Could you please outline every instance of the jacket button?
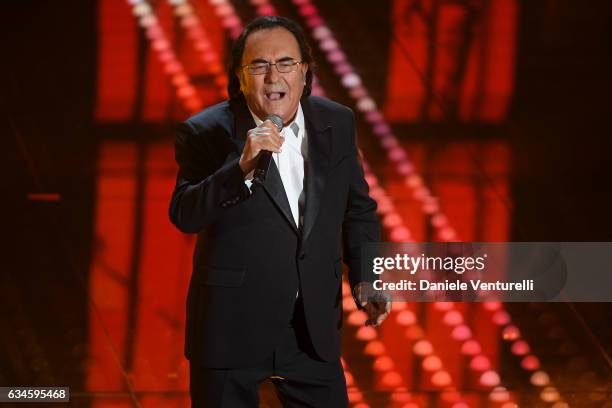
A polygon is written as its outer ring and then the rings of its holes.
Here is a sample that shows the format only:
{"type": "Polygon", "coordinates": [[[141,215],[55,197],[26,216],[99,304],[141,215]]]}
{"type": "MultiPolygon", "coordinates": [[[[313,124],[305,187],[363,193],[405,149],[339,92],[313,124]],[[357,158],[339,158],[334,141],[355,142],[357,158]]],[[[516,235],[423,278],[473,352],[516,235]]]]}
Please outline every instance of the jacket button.
{"type": "Polygon", "coordinates": [[[306,255],[305,253],[301,253],[298,258],[301,260],[305,259],[306,255]]]}

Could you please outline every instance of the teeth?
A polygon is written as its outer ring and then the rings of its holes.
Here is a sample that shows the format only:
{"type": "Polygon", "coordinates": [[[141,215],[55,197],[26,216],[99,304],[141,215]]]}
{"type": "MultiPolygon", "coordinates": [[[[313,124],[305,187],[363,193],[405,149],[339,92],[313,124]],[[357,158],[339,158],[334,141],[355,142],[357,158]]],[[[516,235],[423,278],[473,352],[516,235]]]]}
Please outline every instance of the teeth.
{"type": "Polygon", "coordinates": [[[284,94],[280,92],[272,92],[267,94],[268,99],[273,100],[277,100],[281,99],[284,94]]]}

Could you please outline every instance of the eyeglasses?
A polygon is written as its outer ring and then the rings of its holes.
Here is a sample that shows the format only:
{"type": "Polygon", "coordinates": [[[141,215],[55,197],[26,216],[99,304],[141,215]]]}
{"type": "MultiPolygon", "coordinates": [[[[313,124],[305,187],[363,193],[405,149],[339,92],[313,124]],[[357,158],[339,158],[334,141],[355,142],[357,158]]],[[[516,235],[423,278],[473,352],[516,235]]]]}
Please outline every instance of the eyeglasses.
{"type": "Polygon", "coordinates": [[[302,61],[288,60],[282,60],[275,63],[265,62],[257,62],[245,65],[240,68],[247,68],[247,72],[251,75],[258,75],[267,74],[270,70],[272,65],[276,66],[277,71],[280,73],[288,73],[296,71],[298,66],[302,63],[302,61]]]}

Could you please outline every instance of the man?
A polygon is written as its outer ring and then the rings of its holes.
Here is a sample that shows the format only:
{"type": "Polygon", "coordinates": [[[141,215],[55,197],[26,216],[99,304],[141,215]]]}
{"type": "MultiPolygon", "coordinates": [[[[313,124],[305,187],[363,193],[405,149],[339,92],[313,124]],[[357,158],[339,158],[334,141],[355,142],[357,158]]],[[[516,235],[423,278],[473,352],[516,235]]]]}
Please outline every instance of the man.
{"type": "MultiPolygon", "coordinates": [[[[229,71],[229,101],[210,107],[180,125],[175,145],[179,172],[170,207],[170,219],[181,231],[198,234],[187,304],[186,355],[190,362],[190,393],[194,407],[258,407],[258,383],[271,378],[285,407],[344,407],[348,406],[346,386],[340,361],[340,328],[342,323],[341,280],[342,274],[341,245],[351,286],[357,298],[374,279],[371,271],[360,267],[360,245],[379,240],[380,228],[357,155],[354,118],[350,109],[324,99],[310,96],[313,61],[302,32],[293,21],[279,17],[261,17],[249,24],[234,45],[229,71]],[[252,175],[263,149],[272,152],[268,175],[261,184],[253,183],[252,175]],[[281,132],[267,117],[272,114],[280,116],[284,126],[281,132]]],[[[360,298],[359,306],[367,311],[370,324],[379,325],[389,312],[390,303],[360,298]]]]}

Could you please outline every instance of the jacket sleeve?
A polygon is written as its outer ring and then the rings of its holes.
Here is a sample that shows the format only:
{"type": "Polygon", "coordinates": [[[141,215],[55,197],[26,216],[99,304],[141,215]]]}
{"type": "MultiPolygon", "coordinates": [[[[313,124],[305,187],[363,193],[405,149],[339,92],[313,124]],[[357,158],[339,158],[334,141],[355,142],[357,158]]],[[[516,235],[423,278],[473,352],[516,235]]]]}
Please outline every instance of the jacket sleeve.
{"type": "Polygon", "coordinates": [[[362,267],[361,260],[361,246],[365,243],[380,241],[380,224],[376,214],[377,204],[369,195],[369,188],[364,176],[364,171],[359,159],[356,143],[356,136],[354,115],[351,113],[349,150],[350,176],[349,194],[343,224],[343,242],[344,262],[348,267],[349,282],[352,290],[358,282],[372,282],[376,279],[374,273],[366,267],[362,267]]]}
{"type": "Polygon", "coordinates": [[[181,231],[187,233],[197,233],[216,219],[221,213],[249,196],[249,191],[244,182],[244,175],[238,163],[240,158],[235,156],[232,142],[223,139],[225,135],[215,133],[220,131],[213,128],[208,128],[201,132],[197,132],[189,122],[183,122],[177,129],[175,141],[175,157],[179,168],[175,187],[172,196],[169,211],[170,220],[181,231]]]}

